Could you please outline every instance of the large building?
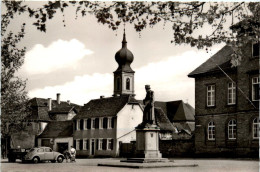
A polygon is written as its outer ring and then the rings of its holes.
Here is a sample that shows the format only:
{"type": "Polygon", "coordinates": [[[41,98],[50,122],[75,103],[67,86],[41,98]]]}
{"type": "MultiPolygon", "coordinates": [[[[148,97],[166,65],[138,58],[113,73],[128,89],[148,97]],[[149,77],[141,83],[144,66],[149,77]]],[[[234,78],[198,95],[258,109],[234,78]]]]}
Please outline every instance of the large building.
{"type": "Polygon", "coordinates": [[[195,121],[196,125],[195,130],[195,151],[197,155],[210,156],[241,156],[258,157],[259,147],[259,50],[259,43],[246,43],[242,49],[242,59],[241,64],[236,67],[231,66],[232,55],[235,50],[229,46],[225,46],[208,60],[193,71],[188,76],[195,79],[195,121]]]}
{"type": "Polygon", "coordinates": [[[102,96],[98,99],[95,99],[85,104],[81,111],[73,118],[74,122],[74,128],[73,137],[78,156],[119,156],[119,142],[129,142],[135,140],[135,127],[142,122],[143,112],[141,105],[134,98],[134,72],[129,65],[133,62],[134,55],[127,48],[126,36],[124,32],[122,47],[115,55],[115,59],[118,64],[118,68],[114,73],[114,92],[113,97],[106,98],[102,96]]]}

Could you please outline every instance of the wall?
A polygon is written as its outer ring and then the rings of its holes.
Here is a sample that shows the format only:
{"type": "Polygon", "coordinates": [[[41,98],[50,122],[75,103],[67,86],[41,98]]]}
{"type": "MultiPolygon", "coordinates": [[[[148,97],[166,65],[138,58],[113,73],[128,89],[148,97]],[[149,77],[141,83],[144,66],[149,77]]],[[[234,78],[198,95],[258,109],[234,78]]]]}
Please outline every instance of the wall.
{"type": "Polygon", "coordinates": [[[135,127],[142,122],[143,116],[143,112],[140,106],[138,105],[134,105],[128,104],[118,113],[117,118],[117,124],[116,137],[121,139],[118,139],[117,141],[117,145],[116,149],[117,151],[117,155],[119,155],[119,141],[121,141],[124,143],[129,143],[136,140],[136,136],[134,131],[134,133],[131,131],[135,130],[135,127]],[[130,132],[132,132],[132,134],[125,135],[130,132]],[[125,137],[122,137],[123,136],[125,137]]]}
{"type": "Polygon", "coordinates": [[[73,147],[73,137],[69,137],[67,138],[55,138],[54,141],[53,150],[56,151],[57,151],[57,143],[68,143],[68,148],[69,150],[72,145],[73,147]]]}
{"type": "Polygon", "coordinates": [[[217,156],[246,156],[250,157],[258,155],[258,144],[259,144],[258,140],[254,140],[252,134],[252,122],[255,117],[259,117],[257,112],[253,113],[254,112],[245,113],[247,112],[243,112],[236,114],[228,114],[230,115],[224,114],[219,115],[203,116],[197,117],[196,120],[195,141],[196,153],[201,155],[206,154],[210,154],[212,157],[214,153],[217,156]],[[230,119],[237,119],[237,140],[229,140],[228,137],[227,124],[230,119]],[[207,138],[207,125],[210,120],[214,121],[215,125],[215,140],[210,142],[207,138]]]}

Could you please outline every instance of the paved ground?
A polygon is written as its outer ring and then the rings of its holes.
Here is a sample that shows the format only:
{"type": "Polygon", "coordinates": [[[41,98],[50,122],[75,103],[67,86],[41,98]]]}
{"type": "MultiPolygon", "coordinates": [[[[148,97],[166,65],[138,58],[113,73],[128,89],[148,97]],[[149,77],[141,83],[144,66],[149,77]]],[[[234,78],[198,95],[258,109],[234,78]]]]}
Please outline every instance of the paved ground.
{"type": "Polygon", "coordinates": [[[156,171],[165,172],[215,172],[259,172],[259,161],[255,160],[243,160],[221,159],[170,159],[172,162],[173,160],[177,163],[198,164],[198,167],[175,167],[163,168],[141,169],[120,168],[108,167],[101,167],[97,166],[98,163],[103,162],[119,162],[119,159],[107,158],[109,159],[77,159],[75,163],[65,163],[67,162],[59,163],[51,163],[27,164],[22,164],[19,160],[15,163],[8,163],[6,159],[1,160],[1,171],[4,172],[48,172],[92,172],[120,172],[124,171],[137,172],[158,172],[156,171]]]}

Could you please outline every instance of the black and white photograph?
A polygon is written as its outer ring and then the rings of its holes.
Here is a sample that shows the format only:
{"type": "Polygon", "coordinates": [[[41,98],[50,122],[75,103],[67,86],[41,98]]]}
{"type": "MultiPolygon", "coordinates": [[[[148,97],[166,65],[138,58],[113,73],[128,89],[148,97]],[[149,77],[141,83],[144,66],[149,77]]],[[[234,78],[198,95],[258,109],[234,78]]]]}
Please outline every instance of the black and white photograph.
{"type": "Polygon", "coordinates": [[[0,167],[2,172],[120,172],[124,171],[149,172],[259,172],[259,91],[260,23],[260,2],[254,1],[99,1],[73,1],[1,0],[1,158],[0,167]]]}

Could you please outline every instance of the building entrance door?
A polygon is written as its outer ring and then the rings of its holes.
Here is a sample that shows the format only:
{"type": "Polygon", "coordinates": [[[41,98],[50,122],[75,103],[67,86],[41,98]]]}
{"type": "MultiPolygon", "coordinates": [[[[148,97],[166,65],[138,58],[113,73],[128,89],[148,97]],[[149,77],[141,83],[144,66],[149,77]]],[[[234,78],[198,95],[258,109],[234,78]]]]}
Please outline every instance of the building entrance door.
{"type": "Polygon", "coordinates": [[[91,141],[91,155],[94,155],[95,151],[95,140],[93,138],[91,141]]]}
{"type": "Polygon", "coordinates": [[[57,143],[57,150],[55,151],[59,152],[63,154],[65,150],[68,150],[68,143],[57,143]]]}

